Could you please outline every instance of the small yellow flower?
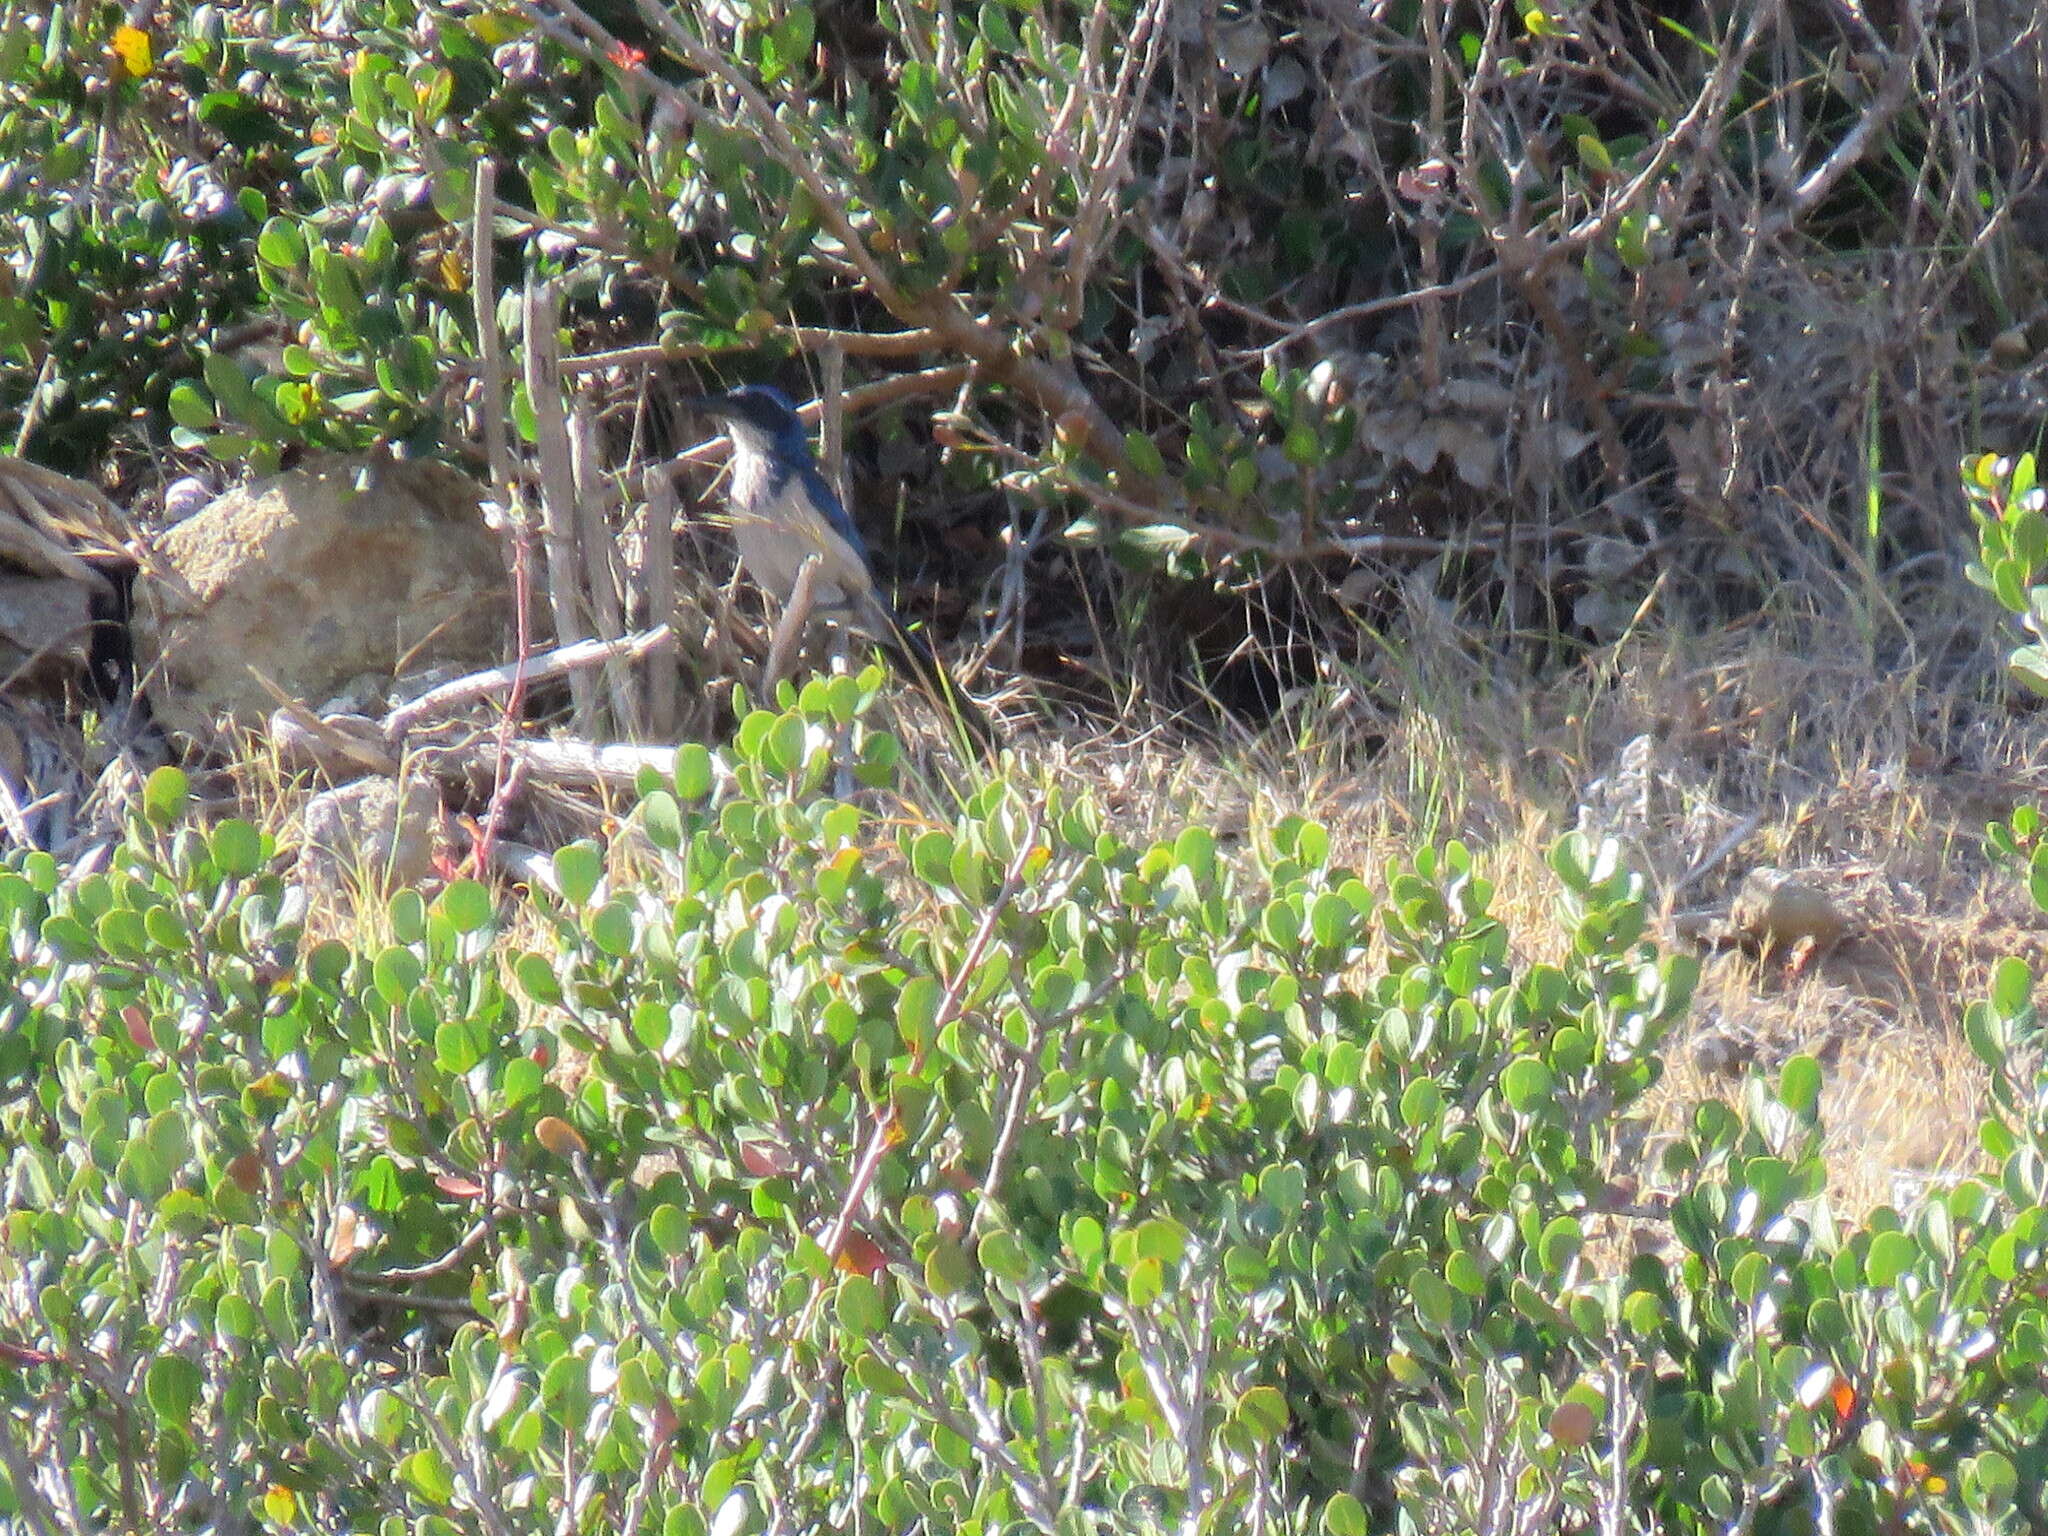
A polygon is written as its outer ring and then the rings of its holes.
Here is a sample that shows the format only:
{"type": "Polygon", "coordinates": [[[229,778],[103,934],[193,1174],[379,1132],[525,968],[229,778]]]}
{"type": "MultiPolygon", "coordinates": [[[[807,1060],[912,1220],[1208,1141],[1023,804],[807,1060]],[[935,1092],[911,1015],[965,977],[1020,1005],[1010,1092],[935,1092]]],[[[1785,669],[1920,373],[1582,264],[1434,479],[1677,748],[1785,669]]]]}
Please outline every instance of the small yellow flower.
{"type": "Polygon", "coordinates": [[[111,51],[116,55],[122,71],[132,78],[142,79],[151,74],[154,66],[153,48],[148,33],[137,27],[123,23],[115,29],[110,45],[111,51]]]}

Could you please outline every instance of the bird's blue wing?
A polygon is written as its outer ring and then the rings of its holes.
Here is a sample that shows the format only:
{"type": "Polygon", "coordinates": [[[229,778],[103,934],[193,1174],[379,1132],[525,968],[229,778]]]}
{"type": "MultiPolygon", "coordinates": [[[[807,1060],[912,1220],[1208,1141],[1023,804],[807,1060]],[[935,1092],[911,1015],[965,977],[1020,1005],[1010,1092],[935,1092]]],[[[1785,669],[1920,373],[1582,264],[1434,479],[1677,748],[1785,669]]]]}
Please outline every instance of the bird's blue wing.
{"type": "Polygon", "coordinates": [[[806,462],[795,471],[802,493],[861,560],[872,577],[872,558],[862,538],[830,484],[814,464],[806,462]]]}

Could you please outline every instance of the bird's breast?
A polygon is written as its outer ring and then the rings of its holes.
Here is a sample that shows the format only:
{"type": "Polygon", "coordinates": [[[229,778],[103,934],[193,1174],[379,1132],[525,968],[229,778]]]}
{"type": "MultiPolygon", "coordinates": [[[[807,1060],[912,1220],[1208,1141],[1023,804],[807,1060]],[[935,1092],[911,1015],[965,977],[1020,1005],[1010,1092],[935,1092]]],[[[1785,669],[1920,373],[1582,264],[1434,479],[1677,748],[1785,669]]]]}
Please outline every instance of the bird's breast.
{"type": "Polygon", "coordinates": [[[860,558],[803,495],[801,478],[789,475],[778,486],[768,472],[749,472],[752,466],[736,465],[730,500],[730,512],[739,558],[751,579],[779,602],[790,598],[803,563],[815,554],[820,565],[812,587],[813,606],[821,612],[856,607],[869,588],[869,579],[860,558]]]}

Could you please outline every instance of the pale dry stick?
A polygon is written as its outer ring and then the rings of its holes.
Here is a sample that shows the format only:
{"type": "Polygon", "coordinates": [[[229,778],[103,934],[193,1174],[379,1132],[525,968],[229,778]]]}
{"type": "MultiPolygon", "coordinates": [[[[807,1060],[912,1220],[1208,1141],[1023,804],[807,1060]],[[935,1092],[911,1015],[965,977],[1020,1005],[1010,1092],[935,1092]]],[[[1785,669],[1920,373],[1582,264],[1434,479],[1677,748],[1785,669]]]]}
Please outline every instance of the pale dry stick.
{"type": "MultiPolygon", "coordinates": [[[[897,375],[852,389],[845,398],[845,409],[850,413],[879,408],[902,400],[949,392],[966,382],[974,371],[966,365],[948,365],[910,374],[897,375]]],[[[730,453],[730,439],[722,433],[683,451],[670,464],[715,465],[724,461],[730,453]]],[[[822,416],[822,403],[814,401],[798,407],[797,414],[808,423],[814,423],[822,416]]]]}
{"type": "MultiPolygon", "coordinates": [[[[639,575],[649,624],[673,632],[677,617],[674,525],[677,505],[673,466],[665,464],[650,467],[643,473],[644,524],[639,575]]],[[[643,669],[645,691],[643,704],[647,735],[655,741],[667,741],[675,734],[681,658],[672,646],[649,657],[643,669]]]]}
{"type": "Polygon", "coordinates": [[[628,1496],[620,1527],[620,1536],[636,1536],[642,1526],[654,1487],[674,1462],[673,1445],[664,1439],[648,1448],[640,1474],[628,1496]]]}
{"type": "Polygon", "coordinates": [[[1009,641],[1010,671],[1023,672],[1023,650],[1026,640],[1026,608],[1024,600],[1025,565],[1047,534],[1052,508],[1043,504],[1035,508],[1029,530],[1023,529],[1014,497],[1005,494],[1008,516],[1007,547],[1000,577],[1000,589],[986,639],[960,675],[963,684],[973,682],[983,666],[1005,640],[1009,641]]]}
{"type": "MultiPolygon", "coordinates": [[[[523,779],[557,788],[633,790],[641,774],[649,770],[665,776],[673,773],[676,753],[674,747],[641,743],[596,743],[558,740],[517,742],[511,746],[508,759],[523,779]]],[[[716,771],[719,788],[729,787],[730,777],[722,768],[716,771]]],[[[450,754],[445,754],[452,769],[463,761],[450,754]]]]}
{"type": "Polygon", "coordinates": [[[514,742],[511,755],[527,780],[562,788],[631,790],[642,771],[650,768],[659,773],[673,773],[675,757],[674,747],[634,743],[597,743],[558,740],[514,742]]]}
{"type": "Polygon", "coordinates": [[[512,471],[507,432],[510,419],[505,407],[504,352],[496,314],[498,294],[494,278],[495,256],[491,211],[495,198],[496,164],[486,157],[476,167],[471,227],[471,284],[482,396],[478,409],[478,432],[483,437],[493,494],[510,517],[516,511],[518,490],[512,471]]]}
{"type": "Polygon", "coordinates": [[[1287,333],[1262,347],[1226,350],[1225,355],[1234,357],[1269,356],[1281,349],[1308,340],[1336,326],[1428,302],[1457,297],[1503,275],[1498,262],[1478,269],[1446,282],[1343,306],[1306,321],[1290,321],[1227,295],[1168,242],[1159,230],[1138,220],[1132,226],[1156,256],[1177,268],[1194,286],[1203,290],[1203,308],[1220,308],[1274,330],[1287,333]]]}
{"type": "Polygon", "coordinates": [[[46,802],[40,799],[25,807],[6,770],[0,767],[0,828],[4,828],[15,841],[17,848],[25,851],[38,847],[27,821],[27,812],[46,802]]]}
{"type": "Polygon", "coordinates": [[[39,425],[50,382],[54,378],[59,352],[53,347],[46,356],[29,393],[13,449],[13,456],[20,460],[39,425]]]}
{"type": "Polygon", "coordinates": [[[606,516],[614,494],[605,481],[596,438],[596,420],[580,401],[567,414],[568,439],[578,518],[578,537],[583,547],[592,613],[602,639],[617,638],[623,631],[620,579],[615,538],[606,516]]]}
{"type": "Polygon", "coordinates": [[[535,889],[543,889],[558,898],[562,893],[550,854],[526,844],[500,839],[492,849],[492,866],[511,879],[535,889]]]}
{"type": "Polygon", "coordinates": [[[455,1246],[437,1258],[415,1265],[348,1277],[353,1284],[393,1287],[413,1283],[453,1272],[464,1260],[502,1220],[516,1213],[511,1207],[501,1207],[477,1219],[455,1246]]]}
{"type": "MultiPolygon", "coordinates": [[[[614,498],[599,463],[595,421],[580,402],[568,412],[568,434],[579,538],[586,567],[585,573],[593,620],[600,638],[613,640],[624,633],[617,540],[607,515],[614,498]]],[[[628,673],[617,661],[607,661],[602,668],[614,729],[633,736],[641,733],[628,673]]]]}
{"type": "MultiPolygon", "coordinates": [[[[1479,550],[1497,547],[1504,539],[1505,529],[1479,528],[1452,540],[1419,535],[1376,534],[1332,537],[1301,544],[1276,544],[1226,529],[1182,520],[1179,524],[1193,541],[1225,553],[1254,552],[1281,563],[1298,563],[1343,556],[1359,559],[1399,554],[1429,555],[1452,550],[1479,550]]],[[[1131,500],[1093,481],[1078,479],[1061,483],[1098,507],[1134,524],[1156,520],[1160,510],[1131,500]]],[[[977,431],[981,447],[1021,466],[1035,469],[1037,460],[989,433],[977,431]]],[[[1546,530],[1546,537],[1575,537],[1571,529],[1546,530]]]]}
{"type": "Polygon", "coordinates": [[[846,352],[835,344],[827,344],[820,352],[821,376],[819,397],[822,405],[821,432],[823,469],[828,483],[845,508],[853,506],[846,479],[844,442],[846,417],[844,399],[846,352]]]}
{"type": "Polygon", "coordinates": [[[795,650],[805,631],[814,603],[815,584],[821,564],[820,556],[813,554],[804,559],[800,566],[790,594],[776,625],[762,679],[763,699],[772,700],[779,682],[789,671],[795,650]]]}
{"type": "MultiPolygon", "coordinates": [[[[515,609],[515,654],[507,702],[498,727],[498,755],[488,812],[474,854],[479,875],[491,866],[491,843],[499,829],[514,786],[503,777],[526,694],[525,668],[531,654],[531,535],[524,493],[513,461],[506,394],[504,348],[498,321],[498,292],[495,280],[494,220],[496,163],[486,157],[477,166],[471,221],[471,280],[481,393],[478,426],[484,438],[494,497],[502,511],[515,609]]],[[[523,322],[530,319],[530,305],[523,305],[523,322]]]]}
{"type": "MultiPolygon", "coordinates": [[[[940,349],[943,344],[930,328],[873,334],[803,326],[785,326],[772,333],[804,353],[821,352],[835,346],[845,355],[886,358],[907,357],[940,349]]],[[[728,350],[722,345],[681,343],[673,344],[649,344],[564,358],[561,366],[566,377],[595,371],[717,355],[728,350]]]]}
{"type": "MultiPolygon", "coordinates": [[[[578,604],[575,523],[575,490],[565,416],[561,399],[556,337],[558,296],[554,283],[528,278],[522,297],[526,385],[534,417],[540,486],[547,590],[559,644],[588,638],[578,604]]],[[[576,729],[588,730],[594,710],[596,692],[588,675],[577,672],[569,677],[576,729]]]]}
{"type": "Polygon", "coordinates": [[[514,675],[496,736],[497,753],[492,776],[493,787],[486,818],[471,857],[479,874],[491,866],[491,846],[502,825],[504,815],[519,786],[519,767],[512,750],[528,689],[524,670],[532,653],[531,616],[531,532],[522,509],[511,519],[515,639],[514,675]]]}
{"type": "Polygon", "coordinates": [[[1209,1416],[1202,1411],[1202,1400],[1209,1377],[1209,1363],[1216,1292],[1213,1286],[1201,1285],[1196,1288],[1194,1317],[1191,1329],[1195,1342],[1186,1369],[1189,1414],[1184,1429],[1182,1452],[1185,1471],[1187,1511],[1182,1528],[1190,1536],[1202,1529],[1200,1514],[1210,1502],[1207,1465],[1202,1455],[1201,1441],[1209,1416]]]}
{"type": "Polygon", "coordinates": [[[674,634],[666,625],[661,625],[613,640],[585,640],[540,653],[523,662],[517,661],[458,677],[425,693],[388,713],[382,725],[387,739],[395,743],[429,719],[498,692],[509,690],[523,679],[530,685],[610,662],[633,661],[674,650],[674,634]]]}
{"type": "MultiPolygon", "coordinates": [[[[1440,161],[1448,153],[1447,118],[1448,75],[1451,65],[1443,43],[1444,7],[1435,0],[1423,0],[1422,10],[1429,57],[1427,125],[1423,147],[1428,157],[1440,161]]],[[[1439,297],[1420,301],[1421,339],[1420,362],[1424,390],[1433,394],[1443,379],[1444,303],[1439,297]]],[[[1442,281],[1440,200],[1427,196],[1416,220],[1425,291],[1438,287],[1442,281]]]]}
{"type": "Polygon", "coordinates": [[[1510,182],[1509,206],[1495,215],[1493,195],[1480,180],[1480,168],[1492,151],[1478,143],[1482,98],[1503,74],[1502,54],[1512,8],[1507,0],[1491,0],[1480,46],[1464,88],[1465,108],[1458,154],[1450,165],[1459,189],[1507,277],[1557,351],[1573,397],[1590,420],[1601,453],[1602,467],[1616,493],[1628,488],[1629,460],[1619,425],[1608,402],[1607,394],[1589,361],[1578,329],[1568,322],[1550,289],[1549,270],[1561,254],[1558,244],[1538,241],[1530,225],[1523,163],[1515,163],[1510,182]]]}
{"type": "Polygon", "coordinates": [[[1622,218],[1635,208],[1675,161],[1681,168],[1678,187],[1670,202],[1679,209],[1691,206],[1698,182],[1714,158],[1702,153],[1685,153],[1694,142],[1713,143],[1719,139],[1721,123],[1769,22],[1778,13],[1772,5],[1749,6],[1747,21],[1740,39],[1731,39],[1716,46],[1716,66],[1689,108],[1662,136],[1656,152],[1637,175],[1606,200],[1599,212],[1564,232],[1559,250],[1572,255],[1607,237],[1622,218]]]}

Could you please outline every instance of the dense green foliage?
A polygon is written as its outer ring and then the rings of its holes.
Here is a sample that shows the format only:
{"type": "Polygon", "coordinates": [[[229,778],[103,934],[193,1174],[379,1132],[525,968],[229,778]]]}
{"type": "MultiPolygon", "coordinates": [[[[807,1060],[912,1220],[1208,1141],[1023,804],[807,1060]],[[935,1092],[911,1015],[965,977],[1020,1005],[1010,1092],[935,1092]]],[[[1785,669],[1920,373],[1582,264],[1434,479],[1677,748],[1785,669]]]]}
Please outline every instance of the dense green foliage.
{"type": "Polygon", "coordinates": [[[1966,569],[1971,580],[1991,593],[2015,618],[2028,641],[2011,652],[2007,660],[2012,675],[2035,693],[2048,695],[2048,494],[2037,484],[2035,456],[2026,453],[2014,459],[1985,454],[1964,463],[1963,479],[1979,534],[1979,555],[1966,569]]]}
{"type": "Polygon", "coordinates": [[[471,882],[391,899],[386,944],[307,943],[302,898],[246,823],[191,824],[175,769],[154,778],[129,835],[103,869],[63,871],[36,854],[1,873],[0,1501],[30,1528],[506,1530],[1546,1530],[1595,1518],[1668,1530],[1850,1531],[2019,1529],[2043,1476],[2048,1127],[2026,968],[2009,962],[1970,1033],[2001,1088],[1983,1139],[1999,1170],[1845,1230],[1821,1200],[1820,1067],[1804,1056],[1651,1155],[1629,1145],[1631,1117],[1687,1004],[1692,968],[1643,944],[1647,907],[1610,852],[1567,840],[1553,860],[1572,957],[1561,967],[1518,964],[1469,853],[1455,844],[1374,876],[1329,866],[1322,829],[1295,819],[1235,852],[1197,828],[1150,849],[1124,846],[1084,800],[988,787],[943,825],[833,798],[834,763],[885,783],[895,745],[868,724],[877,678],[832,680],[744,721],[728,758],[684,748],[671,783],[650,785],[618,848],[564,847],[536,926],[471,882]]]}
{"type": "MultiPolygon", "coordinates": [[[[1820,1066],[1803,1055],[1652,1147],[1635,1119],[1689,999],[1691,967],[1646,943],[1649,904],[1612,849],[1567,839],[1554,854],[1565,964],[1522,961],[1470,850],[1450,843],[1383,872],[1332,868],[1322,828],[1293,819],[1234,846],[1201,829],[1131,848],[1084,797],[993,783],[942,815],[901,795],[870,679],[821,682],[741,721],[730,750],[683,749],[612,847],[569,845],[530,900],[464,882],[391,898],[376,941],[318,940],[270,839],[243,821],[195,822],[174,769],[157,774],[118,847],[79,868],[18,854],[0,885],[0,1522],[40,1530],[737,1531],[2016,1531],[2048,1524],[2048,1101],[2031,974],[2007,961],[1968,1029],[1992,1082],[1984,1173],[1848,1225],[1823,1198],[1820,1066]]],[[[1638,491],[1656,490],[1743,573],[1762,485],[1809,494],[1864,560],[1887,554],[1886,458],[1953,464],[1938,411],[1923,455],[1908,413],[1968,373],[1901,354],[1837,369],[1786,253],[1851,255],[1896,226],[1940,228],[1940,252],[1885,290],[1907,308],[1980,276],[2004,325],[2002,212],[1947,39],[1892,39],[1827,69],[1725,5],[1643,43],[1598,6],[1465,33],[1432,1],[1190,38],[1156,5],[682,6],[671,30],[605,6],[615,38],[522,4],[164,5],[156,29],[123,31],[120,7],[63,0],[0,28],[1,427],[72,468],[127,440],[261,463],[299,444],[464,449],[481,370],[474,299],[510,333],[528,277],[562,282],[578,347],[651,343],[688,372],[797,380],[839,351],[855,388],[924,367],[944,486],[999,524],[1038,499],[1133,563],[1225,579],[1482,528],[1601,505],[1610,577],[1650,580],[1638,491]],[[1816,411],[1826,442],[1770,409],[1759,358],[1853,398],[1816,411]],[[480,271],[468,222],[486,156],[499,176],[480,271]],[[250,318],[277,327],[269,353],[227,345],[250,318]],[[1816,137],[1790,146],[1757,129],[1768,108],[1816,137]],[[1717,283],[1763,271],[1773,302],[1717,283]]],[[[2048,542],[2029,465],[1974,464],[1985,582],[2039,637],[2048,542]]],[[[2048,911],[2048,845],[2026,812],[1997,834],[2048,911]]],[[[582,379],[612,405],[642,389],[640,356],[582,379]]]]}
{"type": "Polygon", "coordinates": [[[1660,568],[1753,592],[1843,550],[1823,521],[1873,564],[1948,543],[1964,427],[1996,446],[2027,412],[2035,334],[2025,105],[2048,64],[2032,31],[1999,48],[1997,11],[1939,30],[1703,0],[1652,24],[1628,5],[1481,14],[1445,4],[1256,7],[1209,16],[1149,1],[834,6],[343,0],[161,5],[134,29],[104,0],[59,0],[10,24],[0,66],[0,238],[12,280],[0,297],[0,432],[67,468],[94,464],[111,444],[204,447],[240,466],[306,443],[474,453],[482,431],[477,303],[512,335],[529,278],[562,283],[573,350],[630,355],[575,377],[593,405],[657,404],[635,451],[667,447],[662,397],[767,375],[809,393],[842,355],[863,428],[901,442],[887,473],[914,510],[944,504],[994,530],[1048,515],[1076,539],[1231,592],[1283,565],[1416,560],[1469,536],[1486,580],[1597,637],[1634,609],[1660,568]],[[498,193],[481,246],[471,225],[479,168],[492,165],[498,193]],[[1765,530],[1802,549],[1781,569],[1765,530]]]}

